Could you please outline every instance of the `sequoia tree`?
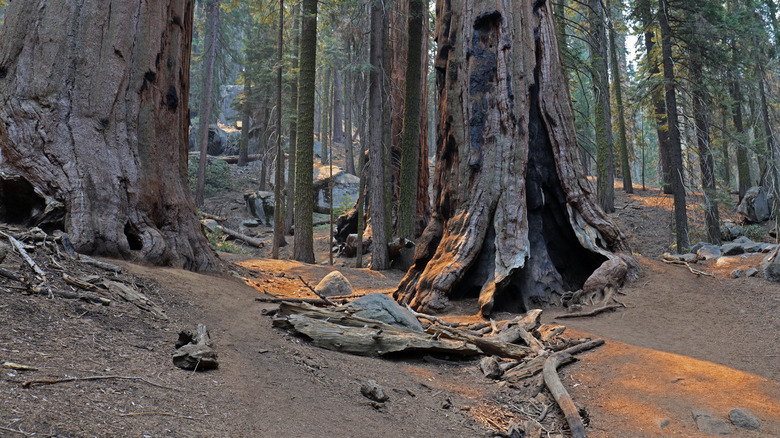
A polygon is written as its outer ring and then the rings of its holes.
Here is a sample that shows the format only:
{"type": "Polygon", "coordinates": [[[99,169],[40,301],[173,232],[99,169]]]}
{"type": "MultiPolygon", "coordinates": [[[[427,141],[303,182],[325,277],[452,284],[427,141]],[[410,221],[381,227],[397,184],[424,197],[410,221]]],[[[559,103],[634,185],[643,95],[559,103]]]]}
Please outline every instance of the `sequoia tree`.
{"type": "Polygon", "coordinates": [[[1,195],[5,220],[65,228],[77,252],[133,259],[200,270],[216,269],[216,261],[195,214],[195,207],[187,181],[189,72],[193,10],[192,0],[74,2],[67,0],[52,0],[45,2],[18,1],[10,3],[0,37],[0,146],[4,176],[1,195]]]}
{"type": "Polygon", "coordinates": [[[580,288],[588,276],[615,251],[626,249],[623,236],[596,203],[592,186],[580,168],[572,108],[563,75],[550,1],[478,2],[471,0],[437,1],[436,38],[438,48],[435,63],[439,99],[434,186],[434,213],[420,240],[413,265],[395,292],[395,298],[419,310],[438,311],[446,307],[448,299],[478,295],[483,314],[489,314],[493,309],[520,310],[555,301],[558,294],[580,288]]]}

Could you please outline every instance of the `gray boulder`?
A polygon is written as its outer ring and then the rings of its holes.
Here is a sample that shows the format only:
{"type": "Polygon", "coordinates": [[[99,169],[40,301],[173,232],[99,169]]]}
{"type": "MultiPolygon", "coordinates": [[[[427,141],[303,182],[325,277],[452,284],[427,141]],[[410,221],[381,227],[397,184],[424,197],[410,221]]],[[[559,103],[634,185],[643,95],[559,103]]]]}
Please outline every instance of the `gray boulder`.
{"type": "Polygon", "coordinates": [[[403,307],[387,295],[380,293],[374,293],[361,297],[349,303],[348,306],[361,310],[354,313],[357,316],[377,320],[389,324],[420,332],[424,331],[422,326],[415,316],[407,309],[403,307]]]}
{"type": "Polygon", "coordinates": [[[764,259],[762,263],[762,270],[764,278],[770,281],[776,282],[780,282],[780,259],[778,256],[778,250],[776,249],[772,253],[768,254],[764,259]]]}
{"type": "Polygon", "coordinates": [[[743,277],[744,275],[744,271],[741,269],[734,269],[730,274],[730,278],[734,279],[743,277]]]}
{"type": "Polygon", "coordinates": [[[769,203],[767,194],[761,186],[756,186],[749,189],[738,206],[736,210],[743,222],[748,223],[760,223],[768,220],[770,216],[769,203]]]}
{"type": "Polygon", "coordinates": [[[756,430],[761,428],[761,423],[752,411],[742,408],[734,408],[729,413],[729,419],[734,426],[749,430],[756,430]]]}
{"type": "Polygon", "coordinates": [[[729,241],[735,239],[739,237],[743,234],[741,230],[734,223],[730,221],[724,221],[721,227],[721,235],[724,240],[729,241]]]}
{"type": "Polygon", "coordinates": [[[216,232],[219,226],[219,224],[216,220],[210,219],[202,219],[201,222],[203,226],[211,232],[216,232]]]}
{"type": "Polygon", "coordinates": [[[273,222],[275,199],[273,192],[261,191],[251,193],[246,193],[244,197],[248,212],[262,223],[268,226],[273,226],[273,222]]]}
{"type": "Polygon", "coordinates": [[[337,296],[344,296],[352,294],[352,286],[346,277],[338,271],[333,271],[324,277],[318,284],[315,289],[319,294],[326,297],[337,296]]]}
{"type": "Polygon", "coordinates": [[[705,260],[715,260],[719,258],[722,254],[719,246],[711,244],[705,244],[698,249],[696,253],[698,259],[705,260]]]}
{"type": "Polygon", "coordinates": [[[216,125],[212,125],[209,127],[208,140],[208,147],[207,151],[209,155],[215,156],[220,155],[224,152],[228,144],[227,133],[221,129],[216,125]]]}
{"type": "Polygon", "coordinates": [[[695,411],[692,414],[694,420],[700,432],[713,435],[728,435],[732,433],[731,427],[729,425],[726,421],[705,412],[695,411]]]}
{"type": "Polygon", "coordinates": [[[745,271],[745,276],[748,277],[753,277],[757,275],[759,271],[756,268],[752,267],[745,271]]]}
{"type": "Polygon", "coordinates": [[[740,243],[734,242],[722,245],[721,249],[722,255],[729,256],[743,254],[745,251],[744,245],[740,243]]]}

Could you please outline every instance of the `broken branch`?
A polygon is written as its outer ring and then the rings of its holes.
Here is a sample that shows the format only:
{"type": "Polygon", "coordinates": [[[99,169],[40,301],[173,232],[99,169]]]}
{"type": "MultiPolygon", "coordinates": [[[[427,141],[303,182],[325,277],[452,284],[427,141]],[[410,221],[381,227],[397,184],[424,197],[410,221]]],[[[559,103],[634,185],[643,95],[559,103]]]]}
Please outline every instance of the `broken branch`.
{"type": "Polygon", "coordinates": [[[562,363],[573,360],[572,356],[566,353],[559,352],[549,357],[545,362],[543,368],[543,376],[546,385],[564,414],[569,426],[573,438],[586,438],[585,429],[580,416],[578,410],[570,396],[558,377],[557,369],[562,363]]]}

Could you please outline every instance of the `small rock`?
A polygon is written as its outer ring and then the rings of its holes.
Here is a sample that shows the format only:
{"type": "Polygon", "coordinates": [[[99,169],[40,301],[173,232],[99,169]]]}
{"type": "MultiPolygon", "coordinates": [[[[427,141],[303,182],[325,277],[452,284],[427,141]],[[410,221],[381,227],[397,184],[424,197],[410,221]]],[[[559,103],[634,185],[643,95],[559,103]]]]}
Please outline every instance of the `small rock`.
{"type": "Polygon", "coordinates": [[[372,293],[359,298],[349,303],[348,306],[360,309],[353,314],[363,318],[372,319],[420,332],[424,331],[421,324],[414,315],[407,309],[403,307],[387,295],[380,293],[372,293]]]}
{"type": "Polygon", "coordinates": [[[382,403],[388,400],[389,398],[385,393],[383,389],[376,381],[372,380],[368,380],[361,385],[361,391],[362,395],[369,399],[373,401],[382,403]]]}
{"type": "Polygon", "coordinates": [[[732,433],[731,429],[727,422],[721,419],[715,417],[711,414],[705,412],[693,411],[692,414],[698,428],[701,432],[714,435],[728,435],[732,433]]]}
{"type": "Polygon", "coordinates": [[[756,243],[749,238],[745,236],[740,236],[733,240],[733,243],[737,243],[741,244],[746,245],[753,243],[756,243]]]}
{"type": "Polygon", "coordinates": [[[758,273],[758,269],[750,267],[746,272],[745,270],[745,276],[748,277],[753,277],[757,275],[758,273]]]}
{"type": "Polygon", "coordinates": [[[692,253],[696,253],[699,251],[698,250],[707,245],[710,245],[710,243],[702,241],[700,241],[694,245],[690,248],[690,252],[692,253]]]}
{"type": "Polygon", "coordinates": [[[767,243],[762,243],[761,251],[760,252],[764,253],[768,253],[773,251],[776,249],[777,245],[775,245],[767,243]]]}
{"type": "Polygon", "coordinates": [[[442,403],[442,409],[450,409],[453,405],[451,400],[448,396],[442,403]]]}
{"type": "Polygon", "coordinates": [[[659,429],[663,429],[667,427],[671,424],[671,421],[667,418],[661,418],[656,420],[656,424],[658,425],[659,429]]]}
{"type": "Polygon", "coordinates": [[[734,269],[730,274],[730,278],[734,279],[739,278],[740,278],[744,275],[744,271],[741,269],[734,269]]]}
{"type": "Polygon", "coordinates": [[[721,230],[721,234],[724,240],[731,240],[736,238],[742,235],[742,233],[738,227],[732,222],[728,221],[724,221],[721,230]]]}
{"type": "Polygon", "coordinates": [[[749,430],[756,430],[761,428],[760,422],[753,412],[744,408],[734,408],[729,413],[729,419],[734,426],[749,430]]]}
{"type": "Polygon", "coordinates": [[[744,244],[744,248],[746,253],[757,253],[761,252],[765,245],[767,245],[766,243],[762,242],[752,242],[744,244]]]}
{"type": "Polygon", "coordinates": [[[719,258],[722,254],[719,246],[711,244],[705,244],[698,249],[696,253],[698,258],[704,260],[715,260],[719,258]]]}
{"type": "Polygon", "coordinates": [[[258,227],[260,224],[261,223],[257,220],[255,220],[249,219],[251,220],[246,220],[242,222],[242,226],[250,228],[258,227]]]}
{"type": "Polygon", "coordinates": [[[319,294],[326,297],[337,296],[344,296],[352,294],[352,287],[348,280],[338,271],[333,271],[324,277],[318,284],[315,289],[319,294]]]}
{"type": "Polygon", "coordinates": [[[212,219],[202,219],[201,222],[205,228],[206,227],[210,232],[215,232],[218,228],[219,225],[218,222],[212,219]]]}
{"type": "Polygon", "coordinates": [[[503,373],[500,367],[498,361],[494,357],[490,356],[486,356],[481,359],[479,366],[480,369],[487,378],[494,379],[499,379],[503,373]]]}
{"type": "Polygon", "coordinates": [[[725,244],[721,247],[721,251],[723,255],[729,256],[742,254],[746,251],[742,243],[734,242],[732,243],[725,244]]]}

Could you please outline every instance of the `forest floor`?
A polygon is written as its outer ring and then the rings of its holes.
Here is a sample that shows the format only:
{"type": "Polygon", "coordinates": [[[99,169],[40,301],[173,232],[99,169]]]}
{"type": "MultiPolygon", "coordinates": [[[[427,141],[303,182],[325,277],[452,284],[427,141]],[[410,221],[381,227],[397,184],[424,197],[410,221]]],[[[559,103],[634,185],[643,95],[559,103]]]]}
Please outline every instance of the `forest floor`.
{"type": "MultiPolygon", "coordinates": [[[[357,293],[391,292],[404,274],[399,271],[376,272],[353,268],[354,259],[335,258],[335,267],[320,264],[327,259],[327,226],[317,229],[317,266],[270,258],[270,229],[264,229],[268,247],[243,254],[219,253],[224,263],[223,275],[207,275],[109,260],[123,269],[111,277],[134,286],[163,308],[169,319],[161,319],[118,299],[108,306],[23,293],[8,280],[0,281],[0,436],[110,437],[491,437],[526,418],[543,416],[544,436],[568,436],[566,423],[545,390],[534,396],[542,385],[539,375],[516,385],[489,380],[482,375],[475,361],[456,361],[441,357],[419,356],[385,359],[356,356],[320,349],[273,326],[262,310],[275,306],[254,301],[263,292],[287,296],[312,296],[297,276],[313,285],[334,268],[343,272],[357,293]],[[194,373],[173,367],[171,356],[179,330],[206,324],[219,354],[219,369],[194,373]],[[361,395],[360,385],[369,378],[381,384],[391,399],[379,405],[361,395]],[[23,387],[25,381],[100,376],[100,380],[77,380],[23,387]],[[5,361],[35,367],[35,372],[2,367],[5,361]],[[545,415],[540,415],[540,406],[551,406],[545,415]]],[[[759,265],[761,256],[734,257],[727,263],[698,263],[695,267],[714,276],[697,276],[683,266],[664,264],[658,256],[670,250],[671,199],[652,189],[627,196],[618,190],[614,218],[628,236],[642,267],[642,277],[625,287],[620,298],[627,308],[589,318],[561,320],[571,337],[604,337],[606,345],[579,356],[581,360],[558,371],[577,405],[584,409],[590,437],[711,437],[699,429],[693,414],[703,412],[727,423],[731,408],[750,409],[762,423],[756,432],[725,425],[733,437],[780,437],[780,286],[760,278],[728,278],[733,268],[759,265]]],[[[241,190],[210,197],[205,211],[222,216],[246,218],[241,190]]],[[[454,303],[451,318],[474,318],[478,303],[470,300],[454,303]]],[[[82,275],[107,275],[95,269],[61,263],[47,269],[79,270],[82,275]]],[[[240,188],[252,183],[248,173],[235,174],[240,188]]],[[[550,323],[559,312],[549,310],[541,318],[550,323]]]]}

